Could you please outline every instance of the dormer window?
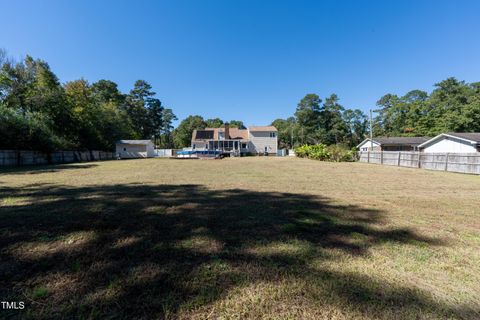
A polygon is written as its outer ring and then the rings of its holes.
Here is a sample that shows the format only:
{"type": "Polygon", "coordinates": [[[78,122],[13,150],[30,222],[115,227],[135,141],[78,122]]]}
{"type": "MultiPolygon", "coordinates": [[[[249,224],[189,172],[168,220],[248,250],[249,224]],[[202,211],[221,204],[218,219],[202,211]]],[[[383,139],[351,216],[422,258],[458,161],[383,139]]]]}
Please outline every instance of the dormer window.
{"type": "Polygon", "coordinates": [[[274,132],[270,132],[270,138],[275,138],[276,137],[276,133],[274,132]]]}

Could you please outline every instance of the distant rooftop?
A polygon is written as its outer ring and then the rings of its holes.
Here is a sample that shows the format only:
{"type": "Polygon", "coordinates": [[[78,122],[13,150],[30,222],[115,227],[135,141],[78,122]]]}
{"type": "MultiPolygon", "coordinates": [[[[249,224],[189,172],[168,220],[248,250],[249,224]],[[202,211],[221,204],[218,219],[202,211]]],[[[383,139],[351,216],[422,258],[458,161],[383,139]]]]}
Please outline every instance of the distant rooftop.
{"type": "Polygon", "coordinates": [[[125,144],[130,144],[145,145],[153,142],[150,140],[120,140],[116,142],[118,143],[125,144]]]}
{"type": "MultiPolygon", "coordinates": [[[[273,126],[251,126],[246,129],[241,129],[233,127],[230,127],[229,130],[230,139],[237,139],[248,140],[248,131],[257,132],[261,132],[265,131],[270,132],[275,132],[278,130],[273,126]]],[[[192,136],[192,141],[199,140],[211,140],[209,139],[218,140],[219,138],[219,133],[225,132],[224,126],[219,128],[209,128],[194,130],[192,136]]]]}
{"type": "Polygon", "coordinates": [[[277,129],[273,126],[250,126],[249,129],[251,131],[277,131],[277,129]]]}
{"type": "Polygon", "coordinates": [[[480,133],[461,133],[451,132],[446,134],[448,135],[464,139],[470,140],[475,142],[480,143],[480,133]]]}
{"type": "MultiPolygon", "coordinates": [[[[192,140],[211,140],[209,139],[218,140],[219,138],[219,133],[224,133],[226,129],[222,128],[209,128],[194,130],[192,136],[192,140]]],[[[244,129],[233,128],[229,128],[230,139],[248,139],[248,130],[244,129]]]]}
{"type": "Polygon", "coordinates": [[[429,137],[375,137],[377,138],[373,138],[373,140],[381,145],[417,145],[421,144],[430,139],[429,137]]]}

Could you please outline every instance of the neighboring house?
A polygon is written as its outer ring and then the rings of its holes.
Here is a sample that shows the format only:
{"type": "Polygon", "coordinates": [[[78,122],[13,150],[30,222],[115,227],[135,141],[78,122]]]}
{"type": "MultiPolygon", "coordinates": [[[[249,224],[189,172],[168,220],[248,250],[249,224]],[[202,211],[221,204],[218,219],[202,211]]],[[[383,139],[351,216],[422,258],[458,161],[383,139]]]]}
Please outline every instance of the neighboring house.
{"type": "Polygon", "coordinates": [[[227,122],[223,128],[209,128],[193,131],[191,143],[192,150],[208,150],[226,152],[235,152],[238,154],[245,154],[249,153],[256,154],[260,154],[277,155],[277,147],[278,143],[277,130],[274,126],[252,126],[247,129],[230,128],[229,124],[227,122]]]}
{"type": "Polygon", "coordinates": [[[116,144],[116,153],[119,158],[142,158],[153,157],[155,156],[154,145],[151,140],[119,140],[116,144]]]}
{"type": "Polygon", "coordinates": [[[366,139],[357,146],[359,151],[416,151],[420,145],[431,138],[425,137],[380,137],[371,139],[366,139]]]}
{"type": "Polygon", "coordinates": [[[439,135],[438,135],[423,143],[419,147],[423,152],[428,153],[469,153],[480,152],[480,133],[444,133],[439,135]]]}

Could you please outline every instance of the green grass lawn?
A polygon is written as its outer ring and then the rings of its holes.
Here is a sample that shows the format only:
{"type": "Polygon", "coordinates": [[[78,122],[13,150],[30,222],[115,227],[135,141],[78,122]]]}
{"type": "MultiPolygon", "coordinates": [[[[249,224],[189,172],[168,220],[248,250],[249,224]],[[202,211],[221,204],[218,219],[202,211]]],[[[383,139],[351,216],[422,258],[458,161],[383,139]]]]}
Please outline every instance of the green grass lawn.
{"type": "Polygon", "coordinates": [[[0,318],[88,318],[273,319],[480,319],[480,177],[476,176],[356,163],[331,163],[289,158],[240,158],[209,161],[157,159],[101,162],[0,170],[0,301],[25,301],[24,310],[0,310],[0,318]]]}

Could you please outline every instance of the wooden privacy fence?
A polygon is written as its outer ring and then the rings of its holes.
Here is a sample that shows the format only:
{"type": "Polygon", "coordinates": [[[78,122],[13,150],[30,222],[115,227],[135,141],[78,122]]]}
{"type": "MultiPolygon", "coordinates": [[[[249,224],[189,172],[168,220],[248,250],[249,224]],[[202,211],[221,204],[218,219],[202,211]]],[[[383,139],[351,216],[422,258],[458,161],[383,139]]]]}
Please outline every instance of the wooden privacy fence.
{"type": "Polygon", "coordinates": [[[0,150],[0,166],[14,166],[33,165],[56,164],[89,161],[110,160],[115,159],[115,153],[111,152],[97,151],[58,151],[49,153],[45,153],[37,151],[0,150]]]}
{"type": "Polygon", "coordinates": [[[358,154],[359,161],[363,162],[387,165],[435,170],[463,173],[476,174],[480,174],[480,153],[434,153],[412,152],[380,151],[363,151],[358,154]]]}

